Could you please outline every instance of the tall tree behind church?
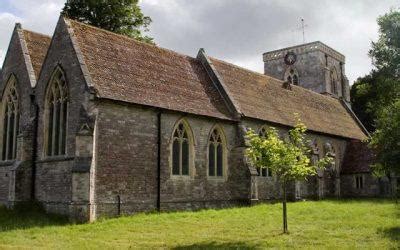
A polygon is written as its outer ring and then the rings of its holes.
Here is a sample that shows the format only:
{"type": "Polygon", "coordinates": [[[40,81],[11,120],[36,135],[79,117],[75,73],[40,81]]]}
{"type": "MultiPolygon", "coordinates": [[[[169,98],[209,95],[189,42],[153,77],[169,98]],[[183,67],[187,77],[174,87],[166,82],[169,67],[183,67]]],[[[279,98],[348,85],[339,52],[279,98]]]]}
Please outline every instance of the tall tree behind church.
{"type": "Polygon", "coordinates": [[[356,82],[352,85],[351,92],[351,100],[353,109],[366,127],[370,132],[374,132],[377,125],[377,120],[383,109],[395,102],[400,96],[400,11],[396,10],[391,10],[390,12],[378,18],[379,32],[379,37],[378,41],[372,43],[369,53],[375,68],[366,76],[358,78],[356,82]]]}
{"type": "Polygon", "coordinates": [[[137,0],[67,0],[67,1],[62,11],[62,15],[72,19],[120,34],[121,34],[149,43],[153,43],[153,38],[142,34],[148,30],[148,27],[152,21],[151,18],[143,14],[137,0]]]}
{"type": "Polygon", "coordinates": [[[391,10],[390,12],[378,18],[379,32],[379,38],[377,42],[373,42],[369,54],[373,61],[375,68],[369,75],[358,79],[352,87],[352,102],[354,110],[366,124],[373,132],[370,144],[374,150],[376,155],[376,163],[374,167],[375,172],[379,174],[388,175],[394,172],[400,173],[400,67],[400,10],[391,10]]]}

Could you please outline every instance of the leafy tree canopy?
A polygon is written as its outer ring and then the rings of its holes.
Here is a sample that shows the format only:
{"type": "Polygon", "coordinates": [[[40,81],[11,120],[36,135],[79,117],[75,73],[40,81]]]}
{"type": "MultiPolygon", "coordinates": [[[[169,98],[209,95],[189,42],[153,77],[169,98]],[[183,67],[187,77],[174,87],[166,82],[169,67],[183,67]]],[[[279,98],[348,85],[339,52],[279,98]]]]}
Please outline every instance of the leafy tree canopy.
{"type": "Polygon", "coordinates": [[[376,128],[376,122],[382,109],[391,104],[400,97],[400,81],[392,77],[388,77],[384,72],[375,70],[368,75],[358,78],[353,85],[351,89],[351,96],[352,108],[369,132],[374,132],[376,128]]]}
{"type": "Polygon", "coordinates": [[[367,128],[373,132],[370,144],[376,155],[376,162],[373,166],[375,173],[388,175],[392,172],[399,172],[400,158],[400,119],[400,10],[392,10],[388,13],[379,17],[377,21],[379,26],[379,38],[377,42],[373,42],[369,54],[373,61],[375,68],[370,74],[357,80],[352,87],[351,92],[352,97],[351,99],[354,111],[364,123],[367,128]]]}
{"type": "Polygon", "coordinates": [[[379,17],[377,21],[379,26],[379,31],[380,35],[377,42],[372,42],[372,48],[369,52],[369,54],[373,59],[373,63],[376,67],[378,71],[385,71],[386,75],[398,78],[400,75],[400,12],[397,10],[391,10],[390,12],[384,15],[379,17]]]}
{"type": "Polygon", "coordinates": [[[327,156],[315,162],[311,161],[311,154],[310,143],[306,138],[305,134],[307,129],[305,125],[298,119],[296,126],[289,131],[289,136],[286,140],[280,138],[276,129],[272,127],[266,131],[265,137],[260,136],[250,129],[246,134],[248,147],[246,151],[246,155],[256,168],[269,168],[277,177],[283,188],[283,231],[287,233],[286,197],[286,186],[288,182],[296,180],[305,180],[306,178],[317,174],[317,169],[323,168],[332,161],[331,157],[327,156]]]}
{"type": "Polygon", "coordinates": [[[143,35],[143,32],[148,31],[148,27],[152,21],[150,17],[144,15],[141,10],[138,4],[138,0],[68,0],[65,5],[62,11],[62,15],[72,19],[120,34],[122,34],[149,43],[153,43],[153,38],[143,35]]]}
{"type": "Polygon", "coordinates": [[[377,120],[377,127],[372,137],[370,145],[375,151],[377,159],[377,163],[373,166],[376,173],[383,175],[393,172],[400,174],[400,98],[397,101],[389,105],[382,109],[377,120]]]}
{"type": "Polygon", "coordinates": [[[379,118],[379,114],[387,105],[391,104],[400,97],[400,11],[396,10],[392,10],[388,13],[379,17],[377,21],[379,26],[379,38],[377,42],[372,42],[372,47],[369,53],[375,67],[371,73],[364,77],[360,78],[352,85],[351,92],[351,98],[352,106],[354,111],[369,131],[372,132],[375,130],[376,124],[375,120],[379,118]]]}

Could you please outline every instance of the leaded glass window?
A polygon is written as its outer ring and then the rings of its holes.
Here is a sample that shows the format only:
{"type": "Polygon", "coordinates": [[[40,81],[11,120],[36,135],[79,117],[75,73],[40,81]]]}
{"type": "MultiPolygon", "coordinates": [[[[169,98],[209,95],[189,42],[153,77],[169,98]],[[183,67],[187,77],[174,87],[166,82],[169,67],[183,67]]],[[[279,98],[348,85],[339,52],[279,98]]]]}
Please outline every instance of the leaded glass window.
{"type": "Polygon", "coordinates": [[[209,139],[209,153],[208,155],[209,159],[208,166],[209,172],[208,170],[209,176],[221,177],[225,174],[223,172],[224,160],[224,155],[225,145],[224,145],[221,133],[219,129],[214,129],[211,134],[210,138],[209,139]]]}
{"type": "Polygon", "coordinates": [[[57,69],[52,78],[47,91],[46,101],[47,123],[47,147],[46,152],[48,156],[66,155],[66,139],[67,127],[68,105],[68,89],[66,81],[63,72],[59,69],[57,69]]]}
{"type": "Polygon", "coordinates": [[[19,114],[18,95],[16,87],[16,80],[14,76],[12,76],[7,84],[7,88],[4,94],[3,101],[4,108],[3,115],[3,133],[2,156],[2,160],[13,160],[16,158],[17,144],[17,139],[19,124],[19,114]]]}
{"type": "Polygon", "coordinates": [[[177,175],[188,176],[190,173],[189,169],[190,161],[190,143],[191,141],[189,137],[188,132],[186,128],[182,122],[178,124],[178,125],[174,132],[173,136],[172,153],[172,174],[177,175]]]}

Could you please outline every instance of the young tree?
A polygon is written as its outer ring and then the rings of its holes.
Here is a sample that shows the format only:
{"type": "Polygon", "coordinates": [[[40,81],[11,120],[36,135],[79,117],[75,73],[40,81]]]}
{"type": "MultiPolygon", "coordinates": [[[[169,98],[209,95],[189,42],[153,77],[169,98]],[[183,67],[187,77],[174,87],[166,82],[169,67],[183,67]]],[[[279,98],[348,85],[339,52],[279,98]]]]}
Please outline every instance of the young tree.
{"type": "Polygon", "coordinates": [[[261,137],[250,129],[246,134],[248,147],[246,153],[252,163],[259,168],[269,168],[277,177],[282,186],[283,194],[282,200],[283,210],[283,232],[288,234],[287,213],[287,209],[286,205],[287,199],[287,184],[292,181],[299,180],[305,180],[310,176],[317,175],[317,169],[325,167],[332,159],[327,156],[321,159],[317,162],[312,162],[310,158],[311,151],[309,141],[305,138],[306,126],[298,119],[297,125],[289,131],[289,139],[283,140],[280,138],[276,129],[271,127],[267,132],[265,137],[261,137]]]}
{"type": "Polygon", "coordinates": [[[148,27],[151,22],[151,18],[143,14],[138,4],[138,0],[67,0],[61,14],[75,20],[117,33],[125,35],[149,43],[153,43],[153,39],[142,34],[143,31],[148,31],[148,27]]]}

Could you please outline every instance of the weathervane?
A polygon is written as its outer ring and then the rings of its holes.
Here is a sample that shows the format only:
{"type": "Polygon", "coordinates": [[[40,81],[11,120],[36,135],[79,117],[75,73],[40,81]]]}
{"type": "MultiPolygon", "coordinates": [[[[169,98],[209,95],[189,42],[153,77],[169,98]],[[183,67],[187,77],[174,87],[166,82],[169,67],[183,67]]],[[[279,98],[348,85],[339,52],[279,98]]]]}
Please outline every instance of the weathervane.
{"type": "Polygon", "coordinates": [[[303,40],[303,45],[305,42],[305,29],[308,25],[305,24],[304,19],[305,18],[301,18],[301,25],[303,40]]]}

